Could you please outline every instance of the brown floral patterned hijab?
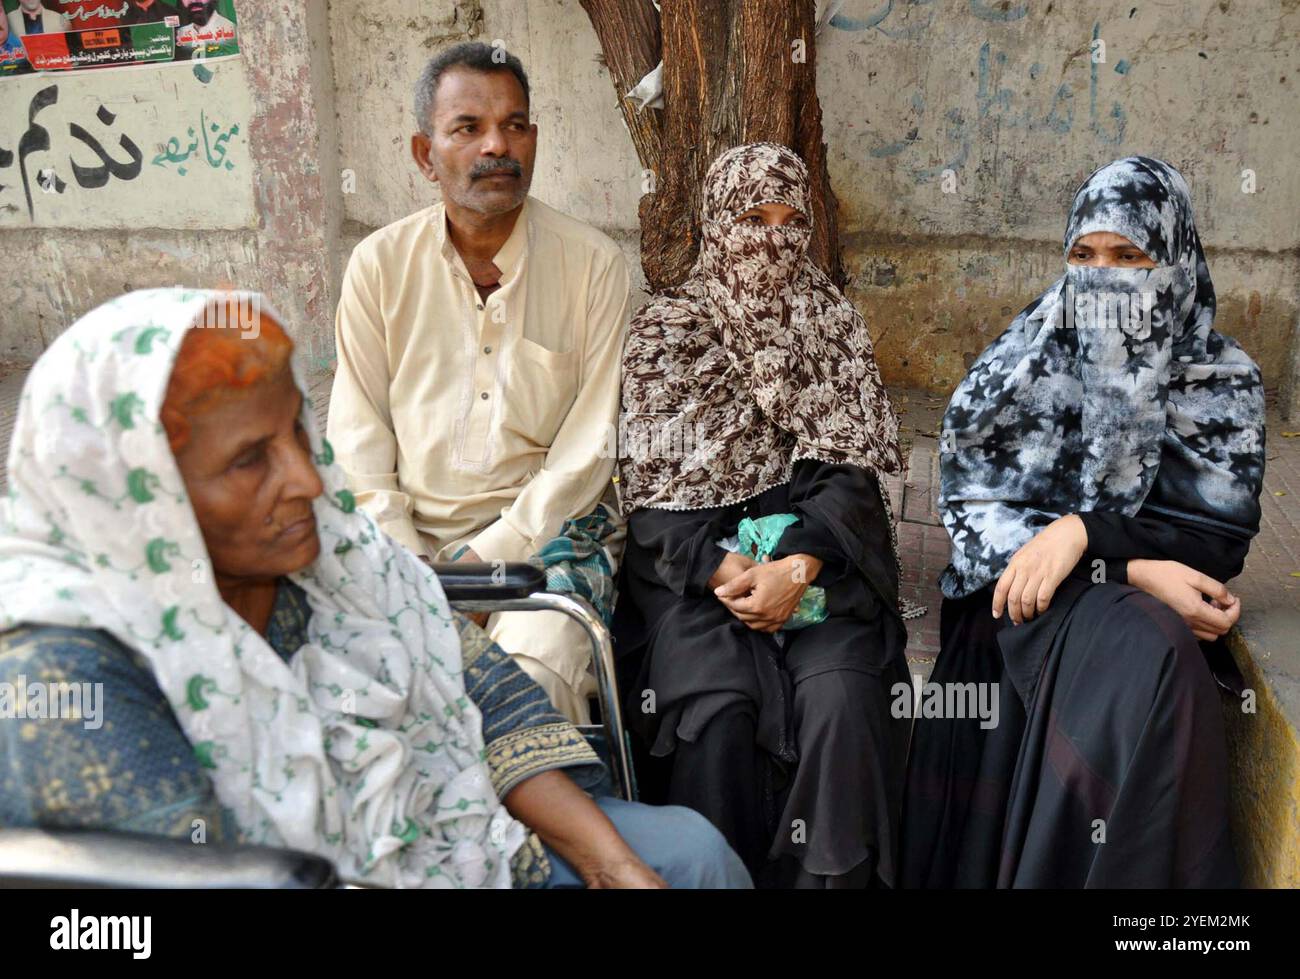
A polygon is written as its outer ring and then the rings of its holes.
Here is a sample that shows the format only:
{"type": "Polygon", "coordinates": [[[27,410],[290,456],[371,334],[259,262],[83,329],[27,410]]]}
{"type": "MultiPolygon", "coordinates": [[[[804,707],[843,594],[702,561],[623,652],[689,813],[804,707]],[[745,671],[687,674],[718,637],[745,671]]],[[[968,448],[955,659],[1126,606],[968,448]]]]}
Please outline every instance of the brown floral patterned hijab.
{"type": "Polygon", "coordinates": [[[884,474],[898,471],[897,422],[876,365],[866,324],[849,300],[807,256],[811,230],[807,222],[774,227],[737,222],[737,218],[760,203],[781,203],[810,216],[809,178],[805,164],[792,149],[769,142],[731,148],[716,159],[706,175],[699,258],[685,282],[652,298],[633,318],[624,358],[622,451],[619,465],[621,500],[626,513],[645,507],[684,511],[738,503],[790,480],[794,462],[804,459],[853,464],[875,472],[888,507],[884,474]]]}

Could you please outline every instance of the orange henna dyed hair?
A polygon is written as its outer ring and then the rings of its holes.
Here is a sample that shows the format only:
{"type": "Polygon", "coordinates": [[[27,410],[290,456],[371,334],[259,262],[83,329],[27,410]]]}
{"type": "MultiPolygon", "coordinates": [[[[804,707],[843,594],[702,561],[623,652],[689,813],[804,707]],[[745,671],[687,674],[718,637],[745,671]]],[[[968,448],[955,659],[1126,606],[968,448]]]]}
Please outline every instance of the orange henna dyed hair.
{"type": "Polygon", "coordinates": [[[173,455],[187,444],[191,432],[190,417],[215,406],[224,395],[238,392],[264,380],[275,377],[288,366],[294,345],[278,322],[254,309],[250,318],[246,299],[231,297],[214,302],[187,332],[178,352],[160,415],[173,455]]]}

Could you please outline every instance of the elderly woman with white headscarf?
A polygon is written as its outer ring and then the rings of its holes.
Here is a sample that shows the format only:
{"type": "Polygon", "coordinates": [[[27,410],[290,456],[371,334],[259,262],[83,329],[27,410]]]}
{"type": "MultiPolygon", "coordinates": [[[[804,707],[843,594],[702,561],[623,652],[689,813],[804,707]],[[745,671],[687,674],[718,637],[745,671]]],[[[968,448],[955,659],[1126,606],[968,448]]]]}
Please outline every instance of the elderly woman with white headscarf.
{"type": "Polygon", "coordinates": [[[38,723],[0,719],[0,825],[82,826],[188,836],[201,824],[212,838],[292,847],[329,857],[345,879],[401,887],[748,885],[747,874],[719,836],[698,814],[588,796],[603,774],[595,754],[535,685],[476,626],[450,609],[433,572],[355,508],[290,368],[292,344],[260,296],[158,289],[125,296],[90,313],[56,340],[35,366],[24,389],[9,459],[10,491],[0,510],[0,677],[103,683],[105,724],[97,728],[67,716],[38,723]]]}

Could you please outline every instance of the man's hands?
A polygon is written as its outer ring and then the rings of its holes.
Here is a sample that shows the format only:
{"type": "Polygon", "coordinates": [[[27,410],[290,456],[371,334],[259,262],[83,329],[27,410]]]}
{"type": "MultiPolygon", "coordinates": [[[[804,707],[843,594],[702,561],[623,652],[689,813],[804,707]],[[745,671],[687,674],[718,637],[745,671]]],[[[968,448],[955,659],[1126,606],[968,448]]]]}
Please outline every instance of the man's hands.
{"type": "Polygon", "coordinates": [[[1130,560],[1127,565],[1128,583],[1159,599],[1180,615],[1198,639],[1209,641],[1224,635],[1238,621],[1241,611],[1240,599],[1232,594],[1225,585],[1179,562],[1158,560],[1130,560]],[[1211,602],[1203,600],[1208,596],[1211,602]]]}
{"type": "Polygon", "coordinates": [[[1046,611],[1057,588],[1086,552],[1088,540],[1085,525],[1077,515],[1072,514],[1056,519],[1016,552],[995,587],[992,605],[993,618],[1000,618],[1005,608],[1014,624],[1021,624],[1046,611]]]}
{"type": "Polygon", "coordinates": [[[796,610],[808,586],[820,572],[823,561],[808,554],[797,554],[775,561],[753,562],[746,558],[750,566],[715,588],[715,595],[737,618],[751,629],[769,633],[777,632],[796,610]]]}

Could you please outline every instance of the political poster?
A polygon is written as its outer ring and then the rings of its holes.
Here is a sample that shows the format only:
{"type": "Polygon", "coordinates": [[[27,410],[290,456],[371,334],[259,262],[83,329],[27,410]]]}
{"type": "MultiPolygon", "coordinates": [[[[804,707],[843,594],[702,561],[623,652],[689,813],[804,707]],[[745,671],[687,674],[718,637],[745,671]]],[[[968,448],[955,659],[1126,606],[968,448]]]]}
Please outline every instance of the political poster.
{"type": "Polygon", "coordinates": [[[0,80],[12,75],[36,72],[66,72],[172,60],[183,61],[224,57],[240,53],[234,0],[0,0],[0,80]]]}

